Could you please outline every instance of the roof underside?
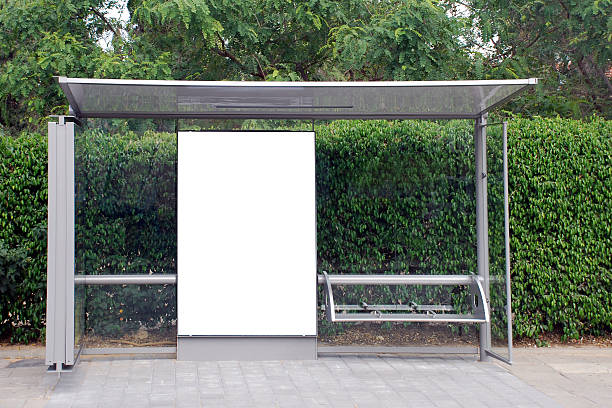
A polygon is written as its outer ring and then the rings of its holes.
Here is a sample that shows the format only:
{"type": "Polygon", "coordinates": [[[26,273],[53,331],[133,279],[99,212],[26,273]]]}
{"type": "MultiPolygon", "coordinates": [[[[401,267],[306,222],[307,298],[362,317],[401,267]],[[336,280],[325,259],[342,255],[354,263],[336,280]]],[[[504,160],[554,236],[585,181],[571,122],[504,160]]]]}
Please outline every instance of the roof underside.
{"type": "Polygon", "coordinates": [[[244,118],[281,119],[434,119],[475,118],[507,101],[528,87],[537,84],[537,79],[463,81],[358,82],[241,82],[219,81],[167,81],[143,80],[88,79],[59,77],[58,81],[77,117],[124,118],[200,118],[221,119],[244,118]]]}

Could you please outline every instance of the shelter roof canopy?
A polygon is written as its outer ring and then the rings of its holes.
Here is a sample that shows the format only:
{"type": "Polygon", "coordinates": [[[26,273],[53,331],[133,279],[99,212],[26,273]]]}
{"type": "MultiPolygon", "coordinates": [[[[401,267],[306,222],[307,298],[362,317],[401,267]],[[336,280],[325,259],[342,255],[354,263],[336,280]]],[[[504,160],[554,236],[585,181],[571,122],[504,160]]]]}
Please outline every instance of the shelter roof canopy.
{"type": "Polygon", "coordinates": [[[437,119],[474,118],[502,104],[530,86],[537,84],[536,79],[453,81],[342,82],[179,81],[175,80],[139,80],[74,78],[56,77],[72,108],[77,117],[124,118],[200,118],[221,119],[244,118],[279,119],[437,119]]]}

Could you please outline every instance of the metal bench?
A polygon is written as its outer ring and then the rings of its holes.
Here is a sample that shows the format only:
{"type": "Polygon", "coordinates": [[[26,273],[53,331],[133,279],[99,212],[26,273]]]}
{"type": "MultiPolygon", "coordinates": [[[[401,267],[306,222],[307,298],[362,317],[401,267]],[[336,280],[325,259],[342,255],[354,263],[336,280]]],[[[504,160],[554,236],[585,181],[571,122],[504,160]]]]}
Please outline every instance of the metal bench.
{"type": "Polygon", "coordinates": [[[325,293],[325,303],[324,308],[327,320],[331,322],[434,322],[459,323],[490,323],[490,314],[484,290],[480,278],[475,275],[330,275],[324,272],[318,276],[318,283],[323,285],[325,293]],[[471,299],[472,313],[467,314],[445,313],[454,310],[450,305],[370,305],[366,304],[358,305],[335,305],[332,287],[336,285],[403,285],[412,286],[416,285],[433,286],[468,286],[472,295],[471,299]],[[388,311],[400,311],[393,313],[388,311]],[[442,310],[443,313],[435,313],[442,310]]]}

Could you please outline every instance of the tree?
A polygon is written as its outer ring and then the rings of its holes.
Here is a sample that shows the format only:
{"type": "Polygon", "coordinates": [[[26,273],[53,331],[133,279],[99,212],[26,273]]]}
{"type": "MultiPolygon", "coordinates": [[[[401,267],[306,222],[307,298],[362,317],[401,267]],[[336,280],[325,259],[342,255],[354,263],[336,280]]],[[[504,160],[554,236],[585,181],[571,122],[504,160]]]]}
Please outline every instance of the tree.
{"type": "Polygon", "coordinates": [[[462,27],[461,20],[448,17],[445,9],[436,2],[410,0],[399,2],[368,2],[365,7],[367,11],[365,18],[353,19],[349,22],[331,29],[328,44],[332,51],[331,70],[338,72],[347,79],[370,80],[424,80],[464,78],[469,75],[470,60],[458,38],[462,27]]]}
{"type": "Polygon", "coordinates": [[[516,77],[539,76],[543,83],[537,93],[521,101],[529,113],[559,114],[563,116],[583,116],[595,111],[607,117],[612,117],[612,85],[606,74],[612,64],[612,0],[470,0],[465,4],[475,27],[471,41],[486,52],[486,73],[492,77],[516,77]]]}
{"type": "Polygon", "coordinates": [[[104,10],[113,4],[113,0],[8,0],[0,5],[0,126],[15,130],[38,127],[40,120],[53,113],[60,114],[66,113],[67,109],[64,95],[53,79],[54,75],[80,77],[129,76],[138,73],[152,78],[168,76],[169,70],[163,58],[154,64],[148,63],[142,55],[136,55],[120,48],[107,51],[101,48],[98,41],[105,32],[111,31],[118,35],[118,23],[105,17],[104,10]]]}
{"type": "Polygon", "coordinates": [[[9,127],[24,127],[45,113],[52,113],[44,111],[50,107],[64,104],[57,88],[52,86],[52,75],[57,72],[78,76],[91,71],[92,55],[98,52],[94,35],[102,29],[103,22],[99,20],[86,21],[102,5],[100,1],[56,1],[42,0],[26,1],[10,0],[0,5],[0,124],[9,127]]]}
{"type": "Polygon", "coordinates": [[[612,117],[612,87],[604,72],[611,66],[612,44],[611,0],[467,0],[463,2],[428,0],[128,0],[129,22],[109,18],[106,10],[120,5],[120,0],[6,0],[0,7],[0,126],[13,131],[37,127],[49,113],[66,113],[66,100],[52,77],[56,75],[103,78],[237,80],[405,80],[540,77],[544,85],[526,95],[512,106],[531,114],[582,116],[597,112],[607,117],[612,117]],[[107,35],[112,38],[109,47],[102,47],[99,40],[107,35]]]}
{"type": "Polygon", "coordinates": [[[175,62],[172,75],[179,78],[193,77],[211,79],[289,80],[406,79],[446,78],[459,76],[467,61],[457,41],[458,25],[446,14],[444,9],[429,1],[319,0],[304,1],[270,0],[213,1],[199,0],[131,0],[129,4],[133,17],[133,41],[141,46],[151,45],[158,51],[165,50],[171,53],[175,62]]]}

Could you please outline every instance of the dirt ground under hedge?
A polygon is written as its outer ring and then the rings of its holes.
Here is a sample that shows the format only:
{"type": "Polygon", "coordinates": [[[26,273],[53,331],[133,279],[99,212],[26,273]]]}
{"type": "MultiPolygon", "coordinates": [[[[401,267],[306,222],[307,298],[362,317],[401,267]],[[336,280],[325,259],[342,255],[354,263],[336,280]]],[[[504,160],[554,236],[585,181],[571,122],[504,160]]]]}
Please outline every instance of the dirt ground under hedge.
{"type": "MultiPolygon", "coordinates": [[[[348,346],[353,345],[364,346],[368,345],[377,346],[478,346],[478,334],[475,327],[471,327],[467,334],[460,330],[451,331],[449,327],[437,325],[423,324],[418,327],[406,327],[400,324],[384,327],[378,324],[365,323],[343,327],[339,332],[327,334],[319,334],[318,338],[320,343],[324,345],[348,346]]],[[[141,329],[137,331],[126,333],[121,336],[109,337],[96,336],[90,333],[83,338],[83,344],[89,348],[126,347],[176,346],[176,327],[148,330],[141,329]]],[[[563,339],[562,333],[547,333],[537,339],[527,338],[515,338],[513,342],[515,347],[583,346],[612,347],[612,333],[601,336],[585,336],[578,339],[563,339]]],[[[0,348],[5,349],[24,347],[24,344],[13,344],[5,339],[0,339],[0,348]]],[[[44,347],[44,342],[35,342],[28,345],[34,347],[39,346],[44,347]]]]}
{"type": "MultiPolygon", "coordinates": [[[[341,332],[333,334],[318,334],[319,342],[323,345],[335,346],[365,345],[380,346],[478,346],[478,334],[474,327],[466,334],[461,330],[455,333],[445,326],[433,325],[423,325],[417,328],[395,325],[390,328],[385,328],[380,325],[367,323],[345,327],[341,332]]],[[[110,338],[89,334],[82,339],[85,346],[91,348],[124,347],[176,346],[176,328],[167,328],[152,330],[141,330],[110,338]]],[[[602,336],[587,336],[577,339],[570,339],[562,340],[562,333],[548,333],[536,339],[526,338],[516,338],[513,342],[515,347],[581,346],[612,347],[612,333],[602,336]]],[[[4,348],[18,346],[5,341],[0,341],[0,347],[4,348]]],[[[32,344],[43,346],[45,342],[32,344]]]]}

